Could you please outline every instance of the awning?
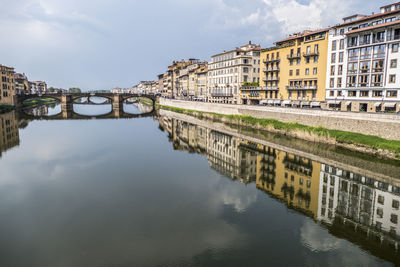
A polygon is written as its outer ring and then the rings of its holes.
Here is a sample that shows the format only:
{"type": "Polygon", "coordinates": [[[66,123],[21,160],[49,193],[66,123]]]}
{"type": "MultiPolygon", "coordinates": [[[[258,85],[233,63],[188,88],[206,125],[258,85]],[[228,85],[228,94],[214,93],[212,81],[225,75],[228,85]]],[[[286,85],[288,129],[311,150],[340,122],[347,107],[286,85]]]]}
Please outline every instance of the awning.
{"type": "Polygon", "coordinates": [[[291,100],[284,100],[282,103],[283,105],[287,105],[291,103],[291,100]]]}
{"type": "Polygon", "coordinates": [[[389,107],[394,108],[396,105],[396,103],[384,103],[383,107],[384,106],[385,107],[389,107]]]}
{"type": "Polygon", "coordinates": [[[267,103],[269,104],[273,104],[274,102],[274,100],[268,100],[267,103]]]}
{"type": "Polygon", "coordinates": [[[300,105],[300,101],[293,101],[292,104],[295,105],[300,105]]]}
{"type": "Polygon", "coordinates": [[[267,104],[269,102],[266,100],[260,100],[260,104],[267,104]]]}
{"type": "Polygon", "coordinates": [[[331,100],[326,103],[330,104],[339,104],[342,102],[338,101],[331,100]]]}
{"type": "Polygon", "coordinates": [[[311,102],[311,106],[314,107],[320,106],[320,102],[311,102]]]}
{"type": "Polygon", "coordinates": [[[300,103],[304,106],[309,106],[310,105],[310,101],[303,101],[300,103]]]}
{"type": "Polygon", "coordinates": [[[381,105],[382,103],[383,102],[378,102],[373,105],[376,107],[377,107],[381,105]]]}
{"type": "Polygon", "coordinates": [[[274,100],[274,104],[280,104],[281,102],[281,100],[274,100]]]}
{"type": "Polygon", "coordinates": [[[347,106],[348,106],[353,102],[349,101],[348,101],[344,104],[347,106]]]}

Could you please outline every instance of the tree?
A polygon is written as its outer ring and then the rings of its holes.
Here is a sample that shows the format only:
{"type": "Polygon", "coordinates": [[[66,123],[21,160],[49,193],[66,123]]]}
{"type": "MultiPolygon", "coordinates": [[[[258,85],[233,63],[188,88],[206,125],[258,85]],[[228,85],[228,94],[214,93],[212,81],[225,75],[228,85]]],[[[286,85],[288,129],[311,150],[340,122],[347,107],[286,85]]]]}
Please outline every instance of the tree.
{"type": "Polygon", "coordinates": [[[51,86],[48,90],[50,91],[48,92],[52,92],[52,93],[56,90],[52,87],[51,86]]]}
{"type": "Polygon", "coordinates": [[[68,92],[74,94],[81,93],[81,89],[79,88],[70,88],[68,92]]]}

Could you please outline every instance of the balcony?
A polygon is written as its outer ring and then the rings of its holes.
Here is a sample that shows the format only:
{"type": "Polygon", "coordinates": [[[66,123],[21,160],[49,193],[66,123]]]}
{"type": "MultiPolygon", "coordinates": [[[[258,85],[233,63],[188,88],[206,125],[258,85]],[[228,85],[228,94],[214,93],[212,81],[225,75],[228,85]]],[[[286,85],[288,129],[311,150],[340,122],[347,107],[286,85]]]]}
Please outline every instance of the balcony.
{"type": "Polygon", "coordinates": [[[280,58],[274,58],[270,59],[267,59],[263,61],[263,63],[268,64],[269,63],[280,62],[280,58]]]}
{"type": "Polygon", "coordinates": [[[347,48],[348,47],[349,48],[353,47],[358,46],[358,42],[348,42],[347,48]]]}
{"type": "Polygon", "coordinates": [[[259,87],[241,87],[240,90],[243,91],[260,91],[264,89],[260,87],[259,87]]]}
{"type": "Polygon", "coordinates": [[[387,35],[387,41],[400,40],[400,34],[395,34],[393,35],[387,35]]]}
{"type": "Polygon", "coordinates": [[[279,90],[279,89],[277,85],[275,86],[267,86],[263,87],[263,90],[270,90],[271,92],[271,90],[275,91],[279,90]]]}
{"type": "Polygon", "coordinates": [[[385,38],[373,38],[373,43],[381,43],[385,41],[385,38]]]}
{"type": "Polygon", "coordinates": [[[317,88],[317,86],[313,85],[309,86],[299,85],[288,85],[290,86],[286,86],[286,90],[316,90],[317,88]]]}
{"type": "Polygon", "coordinates": [[[293,59],[297,59],[301,58],[301,54],[299,53],[295,54],[293,54],[287,55],[287,59],[290,59],[288,60],[293,59]]]}
{"type": "Polygon", "coordinates": [[[218,92],[211,92],[211,96],[214,97],[233,97],[233,94],[232,93],[218,92]]]}
{"type": "Polygon", "coordinates": [[[371,40],[369,39],[363,40],[365,39],[361,39],[359,42],[360,47],[362,45],[366,45],[371,44],[371,40]]]}
{"type": "Polygon", "coordinates": [[[265,82],[270,81],[279,81],[279,77],[275,76],[271,76],[263,78],[264,83],[265,82]]]}
{"type": "Polygon", "coordinates": [[[281,70],[277,67],[270,67],[268,68],[263,68],[263,72],[271,72],[277,71],[281,70]]]}
{"type": "Polygon", "coordinates": [[[319,55],[319,51],[309,51],[304,53],[303,52],[303,57],[308,57],[317,56],[319,55]]]}

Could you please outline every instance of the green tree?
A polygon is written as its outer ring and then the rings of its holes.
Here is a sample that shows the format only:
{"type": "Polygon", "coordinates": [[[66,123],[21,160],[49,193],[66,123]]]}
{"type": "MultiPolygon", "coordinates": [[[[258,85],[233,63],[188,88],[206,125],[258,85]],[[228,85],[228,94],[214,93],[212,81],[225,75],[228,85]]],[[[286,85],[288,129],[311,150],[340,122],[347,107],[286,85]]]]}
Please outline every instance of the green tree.
{"type": "Polygon", "coordinates": [[[51,86],[48,90],[51,92],[54,92],[56,90],[52,87],[51,86]]]}
{"type": "Polygon", "coordinates": [[[79,88],[70,88],[68,92],[74,94],[81,93],[81,89],[79,88]]]}

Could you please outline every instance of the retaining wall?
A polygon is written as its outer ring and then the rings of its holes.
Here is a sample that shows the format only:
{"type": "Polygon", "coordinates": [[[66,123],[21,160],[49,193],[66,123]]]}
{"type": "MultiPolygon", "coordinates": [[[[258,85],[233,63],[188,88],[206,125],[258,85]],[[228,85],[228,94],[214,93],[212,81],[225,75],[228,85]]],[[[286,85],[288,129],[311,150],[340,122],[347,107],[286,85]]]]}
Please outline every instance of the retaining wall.
{"type": "Polygon", "coordinates": [[[328,111],[324,110],[300,109],[276,107],[236,105],[199,102],[165,99],[161,97],[160,104],[162,105],[205,112],[213,112],[228,115],[247,115],[258,118],[269,118],[276,119],[283,122],[296,122],[304,125],[313,126],[321,126],[328,129],[339,130],[377,136],[387,139],[396,140],[400,140],[400,115],[392,114],[359,113],[353,112],[328,111]]]}

